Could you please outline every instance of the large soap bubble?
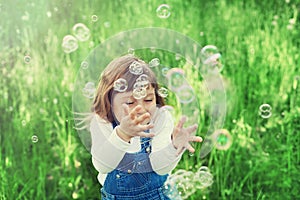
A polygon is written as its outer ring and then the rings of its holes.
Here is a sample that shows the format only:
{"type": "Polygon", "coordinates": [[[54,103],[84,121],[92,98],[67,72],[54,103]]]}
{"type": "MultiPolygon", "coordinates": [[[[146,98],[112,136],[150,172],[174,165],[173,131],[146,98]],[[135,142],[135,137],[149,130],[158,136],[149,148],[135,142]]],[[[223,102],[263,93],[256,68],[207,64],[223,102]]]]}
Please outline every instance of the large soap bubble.
{"type": "MultiPolygon", "coordinates": [[[[181,55],[180,58],[185,58],[186,62],[190,64],[193,75],[199,74],[208,88],[211,98],[210,106],[211,110],[210,122],[209,127],[205,128],[207,131],[202,145],[200,151],[195,154],[203,158],[211,151],[214,146],[214,142],[212,135],[216,129],[222,129],[226,111],[226,106],[225,93],[222,80],[218,70],[213,73],[208,73],[203,63],[203,49],[199,44],[190,38],[182,34],[172,30],[161,28],[140,28],[119,33],[111,37],[102,43],[91,52],[83,62],[88,64],[87,68],[80,67],[74,87],[73,100],[73,107],[75,126],[83,143],[90,152],[91,148],[91,136],[89,130],[89,125],[92,114],[91,109],[94,99],[90,98],[95,90],[91,84],[85,85],[88,83],[98,83],[100,75],[105,67],[114,59],[123,55],[128,54],[128,49],[134,49],[135,55],[141,50],[153,53],[153,50],[159,50],[176,55],[181,55]]],[[[162,106],[158,105],[158,113],[165,115],[172,115],[173,119],[178,120],[178,116],[184,115],[188,117],[186,126],[200,122],[200,110],[198,96],[200,92],[196,90],[191,83],[192,78],[186,72],[184,67],[175,66],[171,63],[166,63],[166,59],[154,54],[151,58],[148,55],[147,62],[152,61],[151,68],[156,75],[161,88],[166,88],[158,91],[163,97],[173,102],[170,106],[162,106]],[[171,113],[167,108],[173,108],[171,113]]],[[[132,65],[132,72],[138,77],[144,73],[137,64],[132,65]]],[[[143,95],[143,87],[137,87],[137,98],[143,95]]],[[[152,119],[158,124],[163,122],[163,118],[152,119]]],[[[104,138],[98,145],[101,145],[108,140],[104,138]]],[[[127,87],[120,83],[121,90],[127,87]]],[[[160,124],[154,127],[154,129],[159,129],[160,124]]],[[[109,163],[105,163],[108,167],[112,167],[109,163]]],[[[150,169],[142,169],[146,171],[150,169]]]]}

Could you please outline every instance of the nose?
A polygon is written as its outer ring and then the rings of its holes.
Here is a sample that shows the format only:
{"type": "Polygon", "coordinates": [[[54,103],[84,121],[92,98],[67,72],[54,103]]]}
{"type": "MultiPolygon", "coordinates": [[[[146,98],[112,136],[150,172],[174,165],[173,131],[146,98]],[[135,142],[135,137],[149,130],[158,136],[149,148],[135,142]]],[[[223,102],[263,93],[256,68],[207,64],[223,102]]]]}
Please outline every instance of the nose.
{"type": "Polygon", "coordinates": [[[142,107],[141,108],[138,114],[139,115],[141,115],[147,112],[148,112],[145,106],[143,101],[138,101],[138,105],[142,107]]]}

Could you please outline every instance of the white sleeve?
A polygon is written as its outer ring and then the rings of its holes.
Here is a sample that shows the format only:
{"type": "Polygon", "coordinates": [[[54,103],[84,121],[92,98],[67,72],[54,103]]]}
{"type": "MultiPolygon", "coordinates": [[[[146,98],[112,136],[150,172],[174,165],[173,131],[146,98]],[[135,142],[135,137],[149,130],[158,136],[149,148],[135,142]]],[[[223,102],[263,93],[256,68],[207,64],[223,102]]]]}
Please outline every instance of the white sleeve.
{"type": "Polygon", "coordinates": [[[176,166],[180,160],[182,155],[176,156],[177,151],[174,146],[173,146],[171,137],[174,127],[174,122],[171,115],[168,111],[162,111],[164,112],[160,112],[160,117],[156,120],[157,124],[155,124],[155,129],[154,127],[153,132],[156,134],[152,141],[152,151],[149,157],[150,157],[150,161],[152,166],[152,169],[158,174],[163,175],[171,172],[176,166]]]}
{"type": "Polygon", "coordinates": [[[97,171],[103,174],[105,174],[115,169],[123,157],[130,144],[122,140],[116,133],[116,129],[113,129],[112,124],[105,121],[95,114],[95,117],[92,119],[90,129],[92,141],[91,151],[93,164],[97,171]]]}

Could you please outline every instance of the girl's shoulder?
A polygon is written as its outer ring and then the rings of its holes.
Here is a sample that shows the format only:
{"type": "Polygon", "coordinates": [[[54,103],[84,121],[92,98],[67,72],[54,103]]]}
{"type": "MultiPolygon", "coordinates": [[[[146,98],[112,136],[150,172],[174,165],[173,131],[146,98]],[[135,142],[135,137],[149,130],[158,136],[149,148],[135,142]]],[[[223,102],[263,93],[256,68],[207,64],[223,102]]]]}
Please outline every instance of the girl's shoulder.
{"type": "Polygon", "coordinates": [[[92,118],[91,123],[106,124],[112,124],[110,122],[100,117],[97,113],[93,113],[93,114],[92,118]]]}

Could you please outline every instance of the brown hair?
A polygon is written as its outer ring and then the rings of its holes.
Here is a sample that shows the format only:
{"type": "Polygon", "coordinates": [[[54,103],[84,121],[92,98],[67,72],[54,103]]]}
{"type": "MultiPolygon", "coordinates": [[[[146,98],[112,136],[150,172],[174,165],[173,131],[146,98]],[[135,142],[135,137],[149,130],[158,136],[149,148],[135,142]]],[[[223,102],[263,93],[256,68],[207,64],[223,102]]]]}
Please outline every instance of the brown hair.
{"type": "Polygon", "coordinates": [[[161,106],[165,105],[164,100],[161,96],[159,96],[157,92],[159,88],[156,78],[154,73],[145,62],[136,57],[132,55],[126,55],[115,59],[109,63],[100,76],[100,79],[96,94],[93,105],[92,110],[96,113],[102,118],[112,123],[114,119],[111,107],[111,104],[113,92],[115,92],[113,87],[116,80],[120,78],[123,78],[128,81],[128,87],[126,91],[130,91],[133,89],[133,85],[135,81],[138,76],[133,74],[129,72],[129,66],[135,61],[142,64],[143,70],[143,74],[146,74],[148,76],[150,84],[154,88],[155,92],[156,100],[156,104],[161,105],[161,106]]]}

